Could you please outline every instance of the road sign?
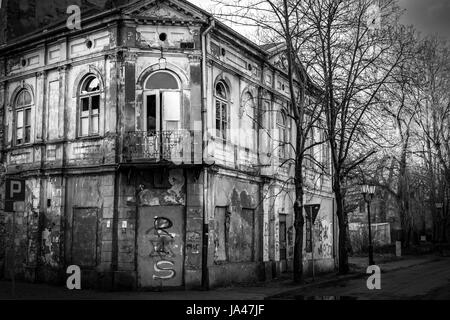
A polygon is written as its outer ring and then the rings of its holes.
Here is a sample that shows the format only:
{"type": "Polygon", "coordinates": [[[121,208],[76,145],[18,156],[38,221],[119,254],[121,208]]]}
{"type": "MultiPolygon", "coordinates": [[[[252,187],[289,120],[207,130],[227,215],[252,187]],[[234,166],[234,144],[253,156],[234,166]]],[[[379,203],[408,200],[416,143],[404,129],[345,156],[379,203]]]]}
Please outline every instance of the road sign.
{"type": "Polygon", "coordinates": [[[21,202],[25,201],[25,180],[19,179],[8,179],[10,178],[6,179],[5,198],[5,210],[6,212],[10,212],[14,211],[14,202],[21,202]]]}
{"type": "Polygon", "coordinates": [[[314,223],[320,209],[320,204],[311,204],[307,205],[304,205],[306,213],[307,219],[311,220],[310,227],[310,232],[311,250],[312,270],[313,281],[315,279],[315,275],[314,256],[314,235],[313,237],[314,229],[314,223]]]}
{"type": "Polygon", "coordinates": [[[311,221],[313,225],[320,209],[320,204],[313,204],[311,205],[304,205],[307,217],[307,218],[311,220],[311,221]]]}

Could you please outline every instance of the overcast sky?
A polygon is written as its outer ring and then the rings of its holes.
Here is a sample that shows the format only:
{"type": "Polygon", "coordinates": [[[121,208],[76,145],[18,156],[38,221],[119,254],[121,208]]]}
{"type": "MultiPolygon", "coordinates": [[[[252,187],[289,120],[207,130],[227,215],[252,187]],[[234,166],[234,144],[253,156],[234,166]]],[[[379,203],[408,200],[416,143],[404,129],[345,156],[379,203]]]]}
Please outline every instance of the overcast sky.
{"type": "MultiPolygon", "coordinates": [[[[403,23],[408,24],[413,24],[421,33],[425,34],[436,33],[450,40],[450,0],[399,0],[400,6],[407,10],[403,18],[403,23]]],[[[210,12],[213,5],[211,0],[188,0],[200,7],[210,12]]],[[[248,31],[241,27],[242,28],[237,27],[236,30],[245,35],[249,36],[248,31]]]]}
{"type": "Polygon", "coordinates": [[[415,25],[417,29],[424,33],[436,33],[449,39],[450,39],[450,0],[400,0],[400,4],[407,10],[407,14],[403,17],[403,21],[407,24],[411,24],[415,25]]]}

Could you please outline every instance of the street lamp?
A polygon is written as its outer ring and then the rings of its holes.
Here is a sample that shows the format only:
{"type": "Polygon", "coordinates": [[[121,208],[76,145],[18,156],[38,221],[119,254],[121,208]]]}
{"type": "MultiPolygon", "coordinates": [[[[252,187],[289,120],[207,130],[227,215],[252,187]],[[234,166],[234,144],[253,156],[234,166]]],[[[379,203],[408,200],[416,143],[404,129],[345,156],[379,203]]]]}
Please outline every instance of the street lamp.
{"type": "Polygon", "coordinates": [[[373,196],[375,192],[375,186],[366,185],[362,185],[361,188],[361,194],[363,195],[364,199],[367,204],[368,220],[369,243],[369,265],[374,265],[375,263],[373,259],[373,249],[371,232],[371,228],[370,207],[370,203],[372,200],[373,196]]]}

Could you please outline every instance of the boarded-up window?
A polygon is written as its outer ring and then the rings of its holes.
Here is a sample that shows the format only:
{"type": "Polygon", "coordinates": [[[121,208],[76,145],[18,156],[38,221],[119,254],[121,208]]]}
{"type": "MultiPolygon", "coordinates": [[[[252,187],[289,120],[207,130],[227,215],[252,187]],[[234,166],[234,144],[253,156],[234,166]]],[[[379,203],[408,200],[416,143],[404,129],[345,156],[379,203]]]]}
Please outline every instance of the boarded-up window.
{"type": "Polygon", "coordinates": [[[228,248],[229,260],[231,262],[248,262],[253,261],[254,245],[254,210],[250,209],[242,209],[241,213],[237,212],[232,212],[230,219],[229,242],[228,248]]]}
{"type": "Polygon", "coordinates": [[[215,251],[215,262],[221,262],[225,261],[230,262],[249,262],[253,261],[254,255],[254,209],[244,209],[240,212],[227,212],[226,207],[215,207],[215,235],[214,239],[215,251]]]}
{"type": "Polygon", "coordinates": [[[58,120],[59,118],[58,114],[59,112],[59,81],[53,81],[49,83],[48,110],[48,123],[47,127],[48,133],[48,139],[54,139],[58,138],[59,126],[58,120]]]}
{"type": "Polygon", "coordinates": [[[219,261],[227,261],[227,253],[226,255],[227,249],[226,245],[227,239],[227,215],[225,207],[215,207],[215,236],[214,240],[215,250],[214,261],[218,262],[219,261]]]}
{"type": "Polygon", "coordinates": [[[286,215],[282,214],[280,214],[279,219],[279,238],[280,258],[282,260],[286,260],[287,258],[287,239],[286,220],[286,215]]]}
{"type": "Polygon", "coordinates": [[[74,208],[73,213],[72,247],[72,263],[81,267],[96,267],[97,243],[97,228],[98,208],[74,208]]]}

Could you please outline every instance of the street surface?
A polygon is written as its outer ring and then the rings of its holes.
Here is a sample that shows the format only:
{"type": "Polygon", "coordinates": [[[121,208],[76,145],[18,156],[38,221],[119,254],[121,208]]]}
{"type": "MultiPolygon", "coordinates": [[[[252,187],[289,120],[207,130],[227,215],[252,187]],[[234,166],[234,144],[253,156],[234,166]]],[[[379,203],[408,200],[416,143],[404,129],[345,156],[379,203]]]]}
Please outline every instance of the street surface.
{"type": "Polygon", "coordinates": [[[105,292],[94,290],[69,290],[64,287],[20,282],[16,282],[15,294],[13,298],[10,281],[0,281],[0,299],[96,299],[145,300],[252,300],[275,299],[324,300],[334,300],[409,299],[427,299],[450,300],[450,257],[420,256],[416,257],[406,257],[399,260],[379,263],[381,270],[381,290],[368,290],[366,284],[368,276],[364,272],[367,263],[365,259],[359,258],[353,259],[353,264],[357,264],[357,272],[344,276],[333,274],[324,275],[316,278],[313,283],[310,278],[305,285],[292,284],[291,275],[286,274],[284,279],[277,279],[270,282],[213,289],[209,291],[164,290],[160,292],[138,292],[134,291],[118,292],[105,292]]]}
{"type": "Polygon", "coordinates": [[[381,290],[370,290],[367,288],[366,281],[369,276],[362,278],[346,280],[295,290],[277,295],[276,299],[316,299],[320,300],[325,299],[332,299],[341,300],[349,299],[370,300],[381,299],[388,300],[411,299],[417,299],[450,300],[450,258],[442,258],[437,261],[422,264],[384,273],[382,267],[381,274],[381,290]]]}

